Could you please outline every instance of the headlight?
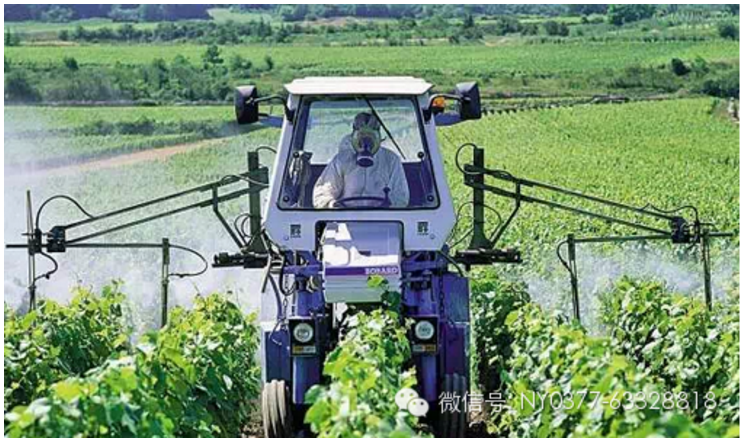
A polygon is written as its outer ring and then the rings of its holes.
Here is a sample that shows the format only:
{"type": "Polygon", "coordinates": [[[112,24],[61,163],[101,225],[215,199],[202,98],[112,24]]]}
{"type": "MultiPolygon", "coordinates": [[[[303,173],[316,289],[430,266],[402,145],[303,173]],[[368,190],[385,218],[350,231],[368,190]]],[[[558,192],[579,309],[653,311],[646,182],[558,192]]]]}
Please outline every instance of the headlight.
{"type": "Polygon", "coordinates": [[[415,326],[414,332],[417,339],[422,340],[429,340],[434,336],[435,332],[435,327],[430,321],[422,321],[418,322],[415,326]]]}
{"type": "Polygon", "coordinates": [[[293,336],[296,341],[304,344],[309,342],[313,339],[314,333],[314,329],[310,324],[306,323],[298,323],[293,330],[293,336]]]}

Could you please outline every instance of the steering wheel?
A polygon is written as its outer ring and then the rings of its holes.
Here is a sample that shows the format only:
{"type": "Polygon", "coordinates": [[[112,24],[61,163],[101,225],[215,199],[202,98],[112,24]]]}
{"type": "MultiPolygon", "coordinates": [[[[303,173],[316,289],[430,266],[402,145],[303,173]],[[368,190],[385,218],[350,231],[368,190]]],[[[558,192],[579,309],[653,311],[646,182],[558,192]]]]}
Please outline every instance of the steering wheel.
{"type": "Polygon", "coordinates": [[[341,207],[346,208],[350,208],[350,206],[346,205],[347,202],[366,201],[379,202],[380,204],[376,206],[369,206],[371,207],[380,208],[389,206],[390,202],[388,198],[372,196],[356,196],[352,197],[347,197],[337,200],[336,199],[336,204],[341,207]]]}
{"type": "Polygon", "coordinates": [[[335,202],[338,206],[345,208],[352,208],[346,204],[347,202],[366,201],[379,202],[379,205],[371,207],[380,208],[388,208],[391,204],[389,197],[390,188],[387,187],[383,189],[384,193],[384,197],[370,196],[358,196],[344,197],[340,199],[335,202]]]}

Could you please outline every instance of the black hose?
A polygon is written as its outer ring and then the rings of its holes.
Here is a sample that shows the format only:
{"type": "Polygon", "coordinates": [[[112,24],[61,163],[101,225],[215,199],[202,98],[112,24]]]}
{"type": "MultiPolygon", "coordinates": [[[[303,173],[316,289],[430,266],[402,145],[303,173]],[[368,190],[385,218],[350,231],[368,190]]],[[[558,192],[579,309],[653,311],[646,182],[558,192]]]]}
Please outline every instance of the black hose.
{"type": "Polygon", "coordinates": [[[264,150],[270,151],[271,152],[275,154],[277,154],[277,151],[273,148],[269,146],[265,145],[261,145],[254,150],[256,152],[260,152],[264,150]]]}
{"type": "Polygon", "coordinates": [[[36,229],[39,229],[39,223],[42,212],[46,205],[55,200],[60,199],[66,200],[73,204],[77,209],[90,219],[94,218],[94,216],[84,209],[78,201],[71,197],[67,195],[56,195],[47,199],[41,204],[36,213],[35,226],[36,229]]]}
{"type": "Polygon", "coordinates": [[[59,270],[59,265],[55,259],[46,253],[40,251],[38,253],[49,260],[53,263],[53,268],[45,273],[34,278],[33,283],[34,284],[39,280],[43,278],[48,279],[55,273],[59,270]]]}
{"type": "Polygon", "coordinates": [[[189,272],[181,273],[176,272],[170,273],[168,275],[170,278],[172,276],[180,278],[191,277],[195,277],[203,274],[209,269],[209,264],[205,258],[200,253],[193,249],[184,246],[173,244],[169,244],[169,247],[184,251],[192,254],[196,256],[203,262],[204,266],[200,271],[188,273],[189,272]]]}

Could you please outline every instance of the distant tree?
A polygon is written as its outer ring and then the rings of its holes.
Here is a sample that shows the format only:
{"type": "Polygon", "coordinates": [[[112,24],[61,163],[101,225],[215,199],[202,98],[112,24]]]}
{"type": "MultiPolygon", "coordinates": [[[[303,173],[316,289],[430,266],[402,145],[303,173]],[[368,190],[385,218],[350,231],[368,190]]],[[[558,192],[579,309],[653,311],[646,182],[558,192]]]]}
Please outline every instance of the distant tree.
{"type": "Polygon", "coordinates": [[[292,35],[290,28],[285,26],[280,26],[279,30],[274,34],[274,38],[275,42],[280,43],[284,43],[288,42],[292,35]]]}
{"type": "Polygon", "coordinates": [[[543,23],[544,28],[547,34],[551,36],[569,36],[569,28],[563,23],[558,22],[553,20],[550,20],[543,23]]]}
{"type": "Polygon", "coordinates": [[[234,54],[230,60],[229,65],[229,69],[233,76],[241,78],[250,76],[250,71],[252,67],[252,62],[249,60],[244,58],[239,54],[234,54]]]}
{"type": "Polygon", "coordinates": [[[72,38],[75,40],[81,40],[85,41],[89,39],[90,35],[88,31],[82,26],[78,24],[72,34],[72,38]]]}
{"type": "Polygon", "coordinates": [[[521,26],[521,30],[520,31],[522,35],[537,35],[539,32],[539,28],[537,24],[535,23],[528,23],[526,24],[521,26]]]}
{"type": "Polygon", "coordinates": [[[731,71],[716,77],[705,80],[702,85],[701,92],[713,96],[725,98],[730,98],[739,99],[740,91],[739,70],[731,70],[731,71]]]}
{"type": "Polygon", "coordinates": [[[699,77],[703,77],[710,72],[710,68],[708,62],[703,58],[701,56],[697,56],[691,64],[691,70],[695,75],[699,77]]]}
{"type": "Polygon", "coordinates": [[[58,39],[61,41],[69,41],[70,37],[70,34],[68,30],[67,29],[63,29],[59,31],[58,35],[58,39]]]}
{"type": "Polygon", "coordinates": [[[271,55],[267,54],[264,59],[265,63],[266,63],[267,69],[268,71],[272,71],[274,69],[275,65],[275,63],[271,55]]]}
{"type": "Polygon", "coordinates": [[[5,75],[5,93],[4,97],[7,102],[36,102],[41,100],[41,96],[37,89],[32,85],[25,70],[21,69],[14,69],[5,75]]]}
{"type": "Polygon", "coordinates": [[[675,75],[679,76],[683,76],[688,74],[691,70],[681,59],[677,58],[673,58],[671,61],[671,70],[675,75]]]}
{"type": "Polygon", "coordinates": [[[73,57],[64,57],[63,59],[63,63],[66,68],[70,71],[74,72],[79,70],[79,66],[77,60],[73,57]]]}
{"type": "Polygon", "coordinates": [[[620,5],[609,5],[607,15],[609,23],[619,26],[624,24],[633,22],[652,17],[656,11],[656,6],[649,4],[624,4],[620,5]]]}
{"type": "Polygon", "coordinates": [[[206,51],[203,53],[202,58],[206,66],[213,66],[218,65],[223,63],[223,60],[221,56],[221,51],[218,46],[213,44],[207,47],[206,51]]]}
{"type": "Polygon", "coordinates": [[[608,5],[604,4],[573,4],[567,6],[568,14],[576,16],[582,16],[594,14],[606,14],[608,9],[608,5]]]}
{"type": "Polygon", "coordinates": [[[73,10],[67,7],[62,7],[57,5],[53,5],[48,9],[40,14],[40,21],[60,23],[65,23],[71,21],[73,17],[73,10]]]}
{"type": "Polygon", "coordinates": [[[727,9],[731,14],[735,15],[739,15],[740,13],[740,5],[738,4],[729,4],[731,5],[726,5],[727,9]]]}
{"type": "Polygon", "coordinates": [[[466,29],[473,28],[475,25],[474,19],[472,15],[471,14],[467,14],[463,22],[463,28],[466,29]]]}
{"type": "Polygon", "coordinates": [[[5,31],[4,38],[4,45],[7,47],[17,46],[20,45],[20,37],[15,33],[8,27],[7,26],[5,31]]]}
{"type": "Polygon", "coordinates": [[[498,16],[495,21],[495,35],[503,35],[520,32],[522,31],[522,25],[519,20],[514,17],[506,16],[498,16]]]}
{"type": "Polygon", "coordinates": [[[132,23],[126,23],[121,25],[117,31],[118,39],[125,41],[132,41],[137,39],[139,34],[137,30],[132,23]]]}
{"type": "Polygon", "coordinates": [[[718,26],[718,32],[720,36],[725,39],[738,40],[739,38],[739,30],[737,26],[733,23],[720,23],[718,26]]]}

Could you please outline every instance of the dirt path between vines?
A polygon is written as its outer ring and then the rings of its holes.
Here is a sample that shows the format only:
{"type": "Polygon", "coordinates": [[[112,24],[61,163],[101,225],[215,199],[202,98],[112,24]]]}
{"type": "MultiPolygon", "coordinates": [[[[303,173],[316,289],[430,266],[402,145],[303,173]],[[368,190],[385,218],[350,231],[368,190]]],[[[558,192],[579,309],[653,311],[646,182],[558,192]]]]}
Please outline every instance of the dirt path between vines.
{"type": "Polygon", "coordinates": [[[219,143],[224,138],[216,138],[158,148],[155,148],[107,157],[103,157],[54,167],[33,168],[29,167],[13,169],[5,168],[5,180],[24,179],[31,177],[48,177],[61,176],[90,171],[113,168],[145,162],[158,161],[163,161],[174,155],[192,151],[219,143]]]}

